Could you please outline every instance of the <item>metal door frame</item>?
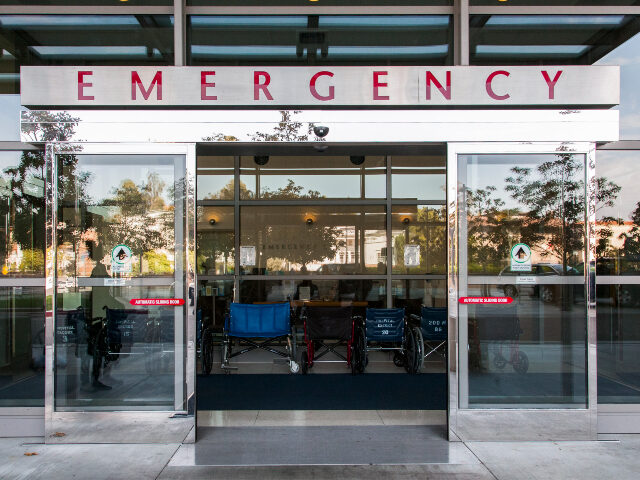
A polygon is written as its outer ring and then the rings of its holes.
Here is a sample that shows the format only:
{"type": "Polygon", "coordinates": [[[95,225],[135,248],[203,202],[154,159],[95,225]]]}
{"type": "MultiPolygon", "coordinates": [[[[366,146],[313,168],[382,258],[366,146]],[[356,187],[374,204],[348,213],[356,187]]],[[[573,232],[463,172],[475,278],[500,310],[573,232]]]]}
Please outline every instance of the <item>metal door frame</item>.
{"type": "Polygon", "coordinates": [[[461,252],[458,223],[463,201],[459,187],[458,156],[462,154],[553,154],[563,150],[585,155],[586,215],[586,265],[595,265],[595,198],[596,194],[595,173],[595,143],[581,142],[544,142],[486,143],[449,143],[447,154],[448,279],[449,346],[448,367],[449,399],[449,440],[486,440],[490,438],[504,440],[595,440],[597,436],[597,362],[596,339],[596,313],[595,298],[591,297],[595,289],[595,269],[585,268],[585,278],[587,313],[586,359],[587,363],[587,408],[548,408],[470,409],[461,407],[461,398],[467,389],[462,381],[467,378],[467,324],[460,321],[458,298],[466,295],[466,270],[462,268],[465,252],[461,252]]]}
{"type": "Polygon", "coordinates": [[[181,442],[186,443],[195,441],[195,333],[196,328],[195,309],[196,300],[195,269],[195,143],[174,144],[152,143],[145,144],[107,143],[71,143],[55,142],[46,144],[46,248],[45,275],[46,279],[45,340],[45,443],[114,443],[118,442],[133,443],[181,442]],[[57,248],[55,230],[57,223],[57,155],[80,151],[84,154],[135,155],[182,155],[184,159],[185,216],[183,238],[184,246],[183,261],[184,277],[187,284],[183,291],[187,292],[185,328],[176,324],[175,350],[176,360],[175,367],[174,396],[175,410],[169,411],[55,411],[55,319],[56,303],[55,294],[56,276],[55,253],[57,248]],[[184,392],[182,400],[177,395],[180,388],[184,392]]]}

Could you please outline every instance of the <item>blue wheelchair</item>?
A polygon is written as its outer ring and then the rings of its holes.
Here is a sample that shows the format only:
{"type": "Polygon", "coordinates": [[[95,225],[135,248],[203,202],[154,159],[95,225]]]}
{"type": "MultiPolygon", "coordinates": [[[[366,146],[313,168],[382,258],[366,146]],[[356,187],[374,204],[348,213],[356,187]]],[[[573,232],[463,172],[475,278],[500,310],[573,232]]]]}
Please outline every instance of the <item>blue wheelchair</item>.
{"type": "Polygon", "coordinates": [[[419,342],[421,346],[420,359],[420,369],[425,359],[434,354],[436,354],[442,357],[446,357],[446,345],[448,338],[448,330],[447,323],[448,313],[446,307],[431,307],[421,306],[421,315],[411,315],[411,318],[419,327],[416,332],[420,335],[419,342]]]}
{"type": "Polygon", "coordinates": [[[358,327],[358,333],[355,337],[355,365],[360,374],[364,371],[368,363],[368,353],[374,351],[394,351],[394,365],[404,367],[407,373],[413,374],[418,373],[421,363],[421,335],[417,328],[409,325],[403,308],[380,309],[367,308],[365,320],[358,327]]]}
{"type": "Polygon", "coordinates": [[[286,359],[291,373],[297,373],[300,367],[296,361],[296,349],[295,332],[292,328],[290,317],[290,303],[262,304],[247,304],[231,303],[229,315],[226,315],[223,333],[222,354],[222,361],[221,368],[226,371],[237,369],[237,367],[230,366],[230,359],[257,349],[261,349],[286,359]],[[242,345],[239,351],[233,351],[234,340],[239,340],[242,345]],[[275,348],[274,343],[283,341],[287,341],[284,349],[275,348]]]}

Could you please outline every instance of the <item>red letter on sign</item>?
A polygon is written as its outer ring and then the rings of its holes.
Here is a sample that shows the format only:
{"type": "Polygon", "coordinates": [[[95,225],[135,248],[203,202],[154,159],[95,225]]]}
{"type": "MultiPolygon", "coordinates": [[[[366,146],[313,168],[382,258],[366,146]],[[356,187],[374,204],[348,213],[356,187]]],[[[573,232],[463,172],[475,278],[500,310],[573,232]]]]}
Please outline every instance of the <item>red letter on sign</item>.
{"type": "Polygon", "coordinates": [[[486,81],[486,91],[490,97],[496,100],[506,100],[511,96],[508,94],[502,95],[498,95],[493,91],[492,86],[492,82],[495,76],[499,75],[510,76],[510,72],[499,70],[501,71],[495,71],[491,73],[488,77],[486,81]]]}
{"type": "Polygon", "coordinates": [[[553,80],[551,80],[547,71],[542,71],[542,74],[548,86],[549,90],[549,99],[554,99],[554,89],[555,85],[559,79],[563,71],[559,70],[556,74],[553,80]]]}
{"type": "Polygon", "coordinates": [[[380,82],[379,77],[383,75],[385,76],[389,73],[386,71],[373,71],[373,100],[389,100],[389,96],[379,95],[378,90],[381,87],[386,87],[389,85],[385,82],[380,82]]]}
{"type": "Polygon", "coordinates": [[[144,100],[148,100],[152,91],[155,86],[157,86],[157,100],[162,100],[162,71],[157,71],[148,89],[145,89],[137,72],[132,70],[132,75],[131,94],[132,100],[136,100],[136,92],[137,94],[136,85],[140,90],[144,99],[144,100]]]}
{"type": "Polygon", "coordinates": [[[329,86],[329,94],[325,96],[319,94],[316,89],[316,83],[317,79],[321,76],[327,76],[332,77],[335,75],[329,71],[321,71],[312,76],[309,86],[311,95],[317,99],[323,101],[333,100],[335,97],[334,86],[329,86]]]}
{"type": "Polygon", "coordinates": [[[441,84],[430,71],[426,71],[426,99],[429,100],[431,99],[431,83],[433,83],[447,100],[451,100],[451,71],[446,71],[446,88],[443,88],[441,84]]]}
{"type": "Polygon", "coordinates": [[[84,87],[91,87],[93,83],[85,82],[83,77],[92,75],[94,73],[91,71],[78,71],[78,100],[94,100],[94,96],[84,95],[84,87]]]}
{"type": "Polygon", "coordinates": [[[217,100],[217,95],[207,95],[206,89],[209,87],[215,87],[215,82],[207,82],[207,76],[211,75],[214,76],[216,71],[201,71],[201,100],[217,100]]]}
{"type": "Polygon", "coordinates": [[[270,83],[270,76],[268,72],[262,71],[254,71],[254,100],[259,100],[260,91],[262,91],[265,95],[268,100],[273,100],[273,98],[269,91],[267,87],[270,83]],[[261,77],[265,78],[264,79],[264,83],[261,82],[261,77]]]}

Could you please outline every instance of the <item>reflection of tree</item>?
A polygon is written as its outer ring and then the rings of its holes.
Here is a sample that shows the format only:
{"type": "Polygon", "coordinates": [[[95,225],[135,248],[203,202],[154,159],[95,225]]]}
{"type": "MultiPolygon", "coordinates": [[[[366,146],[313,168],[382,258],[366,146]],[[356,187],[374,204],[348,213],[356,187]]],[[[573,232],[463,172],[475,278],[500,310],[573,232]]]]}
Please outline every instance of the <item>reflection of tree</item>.
{"type": "MultiPolygon", "coordinates": [[[[18,268],[22,272],[44,272],[45,231],[45,153],[41,150],[28,150],[22,152],[19,164],[5,169],[2,174],[7,187],[7,202],[0,202],[0,215],[8,217],[9,232],[2,231],[0,242],[8,247],[0,249],[0,263],[6,264],[5,255],[14,243],[20,246],[23,255],[18,268]]],[[[22,133],[29,141],[36,142],[66,141],[72,138],[79,120],[66,112],[22,112],[24,122],[21,126],[22,133]]],[[[65,172],[60,172],[62,178],[65,172]]]]}
{"type": "Polygon", "coordinates": [[[407,243],[419,245],[420,250],[420,267],[408,267],[407,273],[413,273],[411,270],[417,270],[415,273],[446,273],[446,238],[444,218],[444,209],[438,209],[426,207],[417,209],[416,221],[410,226],[405,226],[406,234],[394,236],[393,250],[394,254],[394,266],[404,265],[404,248],[407,243]]]}
{"type": "MultiPolygon", "coordinates": [[[[276,127],[270,132],[259,132],[249,135],[249,140],[257,142],[301,142],[310,141],[310,137],[313,133],[314,123],[307,123],[306,133],[301,131],[304,127],[304,123],[294,119],[295,115],[301,112],[297,110],[288,111],[286,110],[279,111],[281,118],[276,127]]],[[[240,140],[235,136],[223,133],[214,133],[211,135],[203,137],[203,141],[212,142],[236,142],[240,140]]],[[[324,141],[324,139],[314,137],[313,141],[324,141]]]]}
{"type": "Polygon", "coordinates": [[[629,260],[637,260],[640,256],[640,202],[638,202],[631,216],[631,220],[634,224],[628,232],[620,234],[619,237],[623,242],[620,252],[621,256],[629,260]]]}
{"type": "MultiPolygon", "coordinates": [[[[486,271],[486,264],[498,266],[508,258],[511,246],[519,241],[535,247],[541,257],[550,257],[561,263],[565,272],[570,265],[575,265],[582,261],[585,233],[585,190],[583,156],[569,153],[558,153],[550,160],[542,163],[535,168],[515,166],[511,170],[512,174],[504,180],[505,189],[520,206],[516,208],[505,208],[506,202],[495,196],[496,187],[467,191],[469,263],[486,271]]],[[[597,190],[595,208],[599,209],[611,205],[620,190],[619,186],[603,177],[595,179],[597,190]]]]}
{"type": "Polygon", "coordinates": [[[103,205],[107,207],[117,207],[107,224],[101,225],[100,231],[103,240],[108,246],[123,243],[129,246],[134,254],[147,261],[147,267],[150,273],[158,274],[169,273],[172,269],[167,266],[168,260],[160,259],[166,255],[157,253],[157,249],[170,248],[175,244],[173,219],[173,205],[167,205],[164,198],[166,184],[157,173],[153,172],[148,174],[146,181],[137,186],[131,179],[123,180],[119,187],[113,189],[111,198],[104,199],[103,205]]]}
{"type": "MultiPolygon", "coordinates": [[[[277,265],[276,258],[284,260],[292,264],[302,265],[306,270],[306,265],[315,262],[322,262],[335,257],[337,249],[343,246],[343,242],[339,238],[341,232],[339,227],[325,224],[317,219],[315,215],[300,215],[298,219],[285,214],[290,220],[284,224],[280,221],[265,221],[273,213],[267,213],[265,217],[256,220],[254,229],[246,231],[243,235],[243,245],[259,245],[264,255],[271,257],[269,268],[284,268],[284,265],[277,265]]],[[[287,185],[272,191],[268,190],[263,191],[261,198],[283,200],[319,199],[324,198],[319,192],[312,190],[305,191],[302,186],[295,185],[294,181],[289,179],[287,185]]],[[[258,265],[264,267],[267,265],[258,265]]]]}
{"type": "Polygon", "coordinates": [[[300,130],[303,126],[303,123],[293,119],[293,115],[300,113],[300,111],[287,111],[284,110],[280,111],[281,119],[277,126],[273,128],[273,132],[257,132],[251,136],[251,141],[281,142],[309,141],[309,136],[313,133],[314,125],[311,123],[307,125],[307,133],[301,133],[300,130]]]}
{"type": "Polygon", "coordinates": [[[553,160],[541,163],[534,174],[531,168],[512,167],[513,176],[506,178],[506,190],[527,209],[526,217],[522,218],[521,233],[522,241],[531,245],[540,245],[544,242],[547,248],[541,249],[541,256],[552,256],[559,260],[565,273],[571,259],[576,265],[580,260],[580,252],[584,249],[585,199],[584,167],[582,157],[567,153],[561,153],[554,156],[553,160]]]}

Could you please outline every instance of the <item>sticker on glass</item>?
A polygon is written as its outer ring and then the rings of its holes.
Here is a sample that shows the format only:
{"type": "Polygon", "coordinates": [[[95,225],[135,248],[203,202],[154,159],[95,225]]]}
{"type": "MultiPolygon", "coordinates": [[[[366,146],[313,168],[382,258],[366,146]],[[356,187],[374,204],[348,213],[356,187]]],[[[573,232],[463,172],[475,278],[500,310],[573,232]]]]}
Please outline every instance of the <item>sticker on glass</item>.
{"type": "Polygon", "coordinates": [[[511,271],[520,271],[529,272],[532,270],[531,259],[531,251],[530,247],[526,244],[522,243],[518,243],[512,247],[510,255],[511,261],[511,271]]]}
{"type": "Polygon", "coordinates": [[[404,246],[404,265],[408,267],[416,267],[420,265],[420,252],[419,245],[409,244],[404,246]]]}
{"type": "Polygon", "coordinates": [[[119,244],[114,247],[111,252],[111,267],[112,273],[127,273],[132,271],[132,251],[128,246],[123,244],[119,244]]]}
{"type": "Polygon", "coordinates": [[[240,246],[240,266],[254,266],[256,263],[256,246],[240,246]]]}

